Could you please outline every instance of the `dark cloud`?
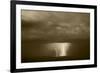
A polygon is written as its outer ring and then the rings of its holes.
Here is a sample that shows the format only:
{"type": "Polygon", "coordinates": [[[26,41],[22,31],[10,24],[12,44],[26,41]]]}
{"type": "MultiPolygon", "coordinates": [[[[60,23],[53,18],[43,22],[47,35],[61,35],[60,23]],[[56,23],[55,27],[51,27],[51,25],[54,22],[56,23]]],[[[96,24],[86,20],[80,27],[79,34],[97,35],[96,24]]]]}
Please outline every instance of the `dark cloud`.
{"type": "Polygon", "coordinates": [[[90,28],[90,22],[89,24],[90,17],[89,13],[83,13],[67,12],[58,12],[42,11],[37,11],[27,10],[23,10],[21,11],[22,29],[22,38],[23,40],[27,39],[31,39],[35,40],[33,39],[49,40],[61,40],[76,39],[87,39],[89,38],[90,28]]]}

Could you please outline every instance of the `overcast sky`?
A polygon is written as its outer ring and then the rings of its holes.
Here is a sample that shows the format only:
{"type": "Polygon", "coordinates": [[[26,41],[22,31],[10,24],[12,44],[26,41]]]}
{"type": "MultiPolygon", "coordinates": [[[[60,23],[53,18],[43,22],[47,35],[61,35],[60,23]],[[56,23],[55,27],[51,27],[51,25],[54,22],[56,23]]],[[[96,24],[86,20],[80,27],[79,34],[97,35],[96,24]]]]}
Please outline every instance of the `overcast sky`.
{"type": "Polygon", "coordinates": [[[44,40],[52,39],[61,40],[76,39],[85,39],[89,38],[90,30],[90,17],[89,13],[83,13],[67,12],[58,12],[42,11],[38,11],[26,10],[22,10],[21,12],[22,28],[22,39],[46,39],[44,40]]]}

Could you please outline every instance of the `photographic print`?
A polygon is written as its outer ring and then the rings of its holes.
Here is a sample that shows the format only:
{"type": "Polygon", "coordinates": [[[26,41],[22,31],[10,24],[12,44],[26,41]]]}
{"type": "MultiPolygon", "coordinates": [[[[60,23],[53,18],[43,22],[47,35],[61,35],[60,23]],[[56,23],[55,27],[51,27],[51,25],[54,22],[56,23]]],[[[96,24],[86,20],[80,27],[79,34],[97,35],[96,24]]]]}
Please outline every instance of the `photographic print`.
{"type": "Polygon", "coordinates": [[[11,1],[11,72],[17,71],[15,72],[27,71],[31,71],[50,70],[75,68],[96,67],[96,6],[80,5],[69,4],[51,3],[40,2],[22,1],[11,1]]]}
{"type": "Polygon", "coordinates": [[[22,62],[31,62],[38,61],[61,60],[74,60],[89,59],[90,57],[90,22],[90,14],[88,13],[70,12],[66,12],[44,11],[26,10],[21,10],[21,45],[22,53],[21,51],[22,62]]]}

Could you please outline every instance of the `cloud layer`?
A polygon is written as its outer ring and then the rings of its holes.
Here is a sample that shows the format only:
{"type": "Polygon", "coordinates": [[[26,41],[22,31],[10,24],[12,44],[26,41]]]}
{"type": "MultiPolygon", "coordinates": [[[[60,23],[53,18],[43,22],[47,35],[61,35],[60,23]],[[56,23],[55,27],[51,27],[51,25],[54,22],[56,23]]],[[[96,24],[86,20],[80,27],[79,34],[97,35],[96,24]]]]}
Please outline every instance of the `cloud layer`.
{"type": "Polygon", "coordinates": [[[22,39],[24,40],[29,39],[33,39],[33,40],[37,39],[44,40],[61,40],[76,39],[87,39],[89,38],[90,30],[90,17],[89,13],[83,13],[67,12],[58,12],[42,11],[38,11],[26,10],[22,10],[21,13],[22,29],[22,39]]]}

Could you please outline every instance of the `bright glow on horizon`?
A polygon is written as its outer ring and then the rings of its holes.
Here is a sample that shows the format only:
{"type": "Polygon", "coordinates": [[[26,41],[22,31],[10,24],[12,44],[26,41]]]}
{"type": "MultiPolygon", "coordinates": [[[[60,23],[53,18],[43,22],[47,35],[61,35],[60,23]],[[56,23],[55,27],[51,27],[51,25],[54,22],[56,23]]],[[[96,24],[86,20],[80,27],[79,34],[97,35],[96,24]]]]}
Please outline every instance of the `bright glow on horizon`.
{"type": "Polygon", "coordinates": [[[69,48],[71,45],[71,43],[50,43],[45,46],[50,50],[51,50],[55,51],[56,55],[56,57],[61,56],[67,56],[68,54],[67,53],[69,49],[69,48]]]}

